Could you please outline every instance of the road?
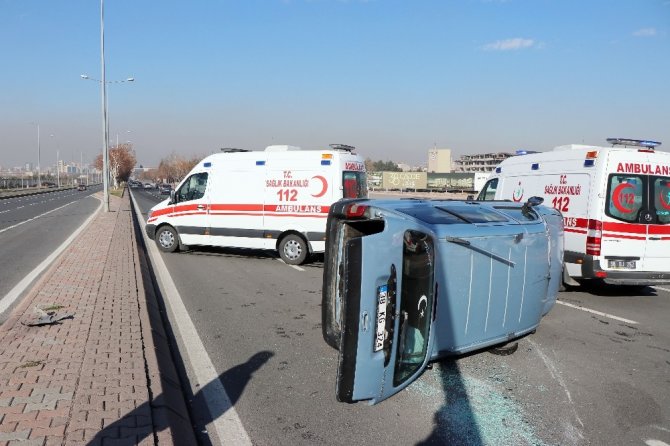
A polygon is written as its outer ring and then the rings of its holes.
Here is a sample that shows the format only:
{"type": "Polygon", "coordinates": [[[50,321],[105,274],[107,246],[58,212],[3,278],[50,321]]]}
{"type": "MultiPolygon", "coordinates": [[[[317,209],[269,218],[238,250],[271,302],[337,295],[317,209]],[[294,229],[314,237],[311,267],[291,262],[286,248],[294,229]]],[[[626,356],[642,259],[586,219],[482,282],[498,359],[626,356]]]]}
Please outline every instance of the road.
{"type": "Polygon", "coordinates": [[[64,190],[41,194],[0,200],[0,256],[2,263],[0,270],[0,307],[6,311],[0,311],[0,322],[2,322],[8,312],[17,302],[7,306],[9,301],[8,293],[57,249],[93,212],[101,202],[90,196],[101,187],[93,186],[86,191],[64,190]]]}
{"type": "MultiPolygon", "coordinates": [[[[670,310],[670,290],[646,288],[635,296],[624,290],[599,286],[561,293],[560,302],[542,322],[537,332],[503,349],[495,349],[439,362],[406,390],[377,406],[340,404],[335,400],[337,353],[321,339],[320,311],[322,263],[318,261],[295,268],[278,261],[274,253],[228,249],[199,248],[183,253],[161,255],[212,362],[253,444],[259,445],[438,444],[503,445],[670,444],[670,327],[666,320],[670,310]]],[[[203,445],[208,443],[210,433],[205,427],[212,417],[205,412],[200,390],[212,384],[198,381],[191,376],[193,413],[203,445]]],[[[162,198],[146,191],[136,190],[135,196],[145,218],[148,208],[162,198]]]]}

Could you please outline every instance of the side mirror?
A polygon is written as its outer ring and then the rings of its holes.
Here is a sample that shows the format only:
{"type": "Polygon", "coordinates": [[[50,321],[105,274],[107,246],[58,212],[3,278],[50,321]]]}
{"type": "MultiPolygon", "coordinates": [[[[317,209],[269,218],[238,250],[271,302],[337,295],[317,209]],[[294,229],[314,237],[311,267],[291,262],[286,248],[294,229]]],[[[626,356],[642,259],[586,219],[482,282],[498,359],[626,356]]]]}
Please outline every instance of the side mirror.
{"type": "Polygon", "coordinates": [[[171,190],[170,193],[170,204],[172,204],[176,203],[176,195],[174,190],[171,190]]]}
{"type": "Polygon", "coordinates": [[[528,214],[531,208],[540,205],[545,201],[542,197],[534,196],[533,196],[528,199],[528,201],[523,205],[522,209],[522,213],[525,217],[528,214]]]}

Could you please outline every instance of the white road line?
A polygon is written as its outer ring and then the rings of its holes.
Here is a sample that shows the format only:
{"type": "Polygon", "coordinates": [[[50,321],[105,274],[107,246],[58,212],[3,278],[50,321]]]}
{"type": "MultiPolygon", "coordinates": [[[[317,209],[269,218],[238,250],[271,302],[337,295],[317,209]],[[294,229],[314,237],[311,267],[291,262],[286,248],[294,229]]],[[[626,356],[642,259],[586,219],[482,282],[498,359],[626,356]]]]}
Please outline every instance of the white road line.
{"type": "Polygon", "coordinates": [[[664,291],[670,293],[670,289],[662,287],[656,286],[654,287],[652,287],[658,290],[664,291]]]}
{"type": "Polygon", "coordinates": [[[578,305],[572,304],[558,300],[557,301],[558,304],[562,305],[587,312],[611,319],[630,324],[638,324],[638,322],[616,316],[606,313],[601,312],[584,307],[578,305]]]}
{"type": "Polygon", "coordinates": [[[4,313],[23,293],[28,286],[56,259],[89,224],[95,217],[102,207],[102,200],[97,197],[94,197],[100,200],[100,204],[93,214],[78,228],[54,251],[34,269],[26,276],[0,300],[0,314],[4,313]]]}
{"type": "Polygon", "coordinates": [[[15,228],[24,224],[42,217],[49,214],[53,212],[61,209],[79,200],[75,200],[57,208],[55,208],[42,214],[36,216],[27,220],[20,222],[16,224],[0,230],[0,234],[11,229],[15,228]]]}
{"type": "MultiPolygon", "coordinates": [[[[193,393],[201,392],[211,415],[216,418],[207,425],[207,431],[215,431],[221,444],[240,445],[251,445],[252,443],[236,411],[202,342],[164,262],[154,242],[142,231],[145,243],[162,293],[168,306],[171,325],[182,341],[186,355],[196,379],[198,387],[192,386],[193,393]]],[[[144,223],[143,217],[137,203],[131,193],[131,197],[138,218],[144,223]]]]}
{"type": "Polygon", "coordinates": [[[305,271],[305,269],[296,265],[289,265],[284,262],[283,259],[279,258],[276,258],[276,260],[299,271],[305,271]]]}

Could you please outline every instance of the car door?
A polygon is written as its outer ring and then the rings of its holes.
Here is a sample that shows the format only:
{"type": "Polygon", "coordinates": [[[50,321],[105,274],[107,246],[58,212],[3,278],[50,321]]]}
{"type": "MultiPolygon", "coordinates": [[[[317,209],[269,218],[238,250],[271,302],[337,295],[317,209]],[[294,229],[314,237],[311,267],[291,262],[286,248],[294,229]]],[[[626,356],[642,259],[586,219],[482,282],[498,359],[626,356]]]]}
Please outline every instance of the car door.
{"type": "Polygon", "coordinates": [[[208,176],[208,172],[199,172],[191,175],[185,180],[184,180],[175,193],[175,201],[171,217],[174,219],[174,225],[178,232],[182,242],[187,245],[191,244],[196,245],[208,245],[210,225],[208,211],[208,196],[207,192],[208,176]]]}
{"type": "Polygon", "coordinates": [[[342,257],[346,259],[342,269],[344,289],[337,385],[337,400],[350,403],[365,400],[375,404],[397,393],[416,379],[425,368],[431,353],[431,332],[434,308],[434,267],[435,261],[433,237],[419,226],[404,219],[386,218],[383,233],[343,239],[341,249],[345,251],[342,257]]]}

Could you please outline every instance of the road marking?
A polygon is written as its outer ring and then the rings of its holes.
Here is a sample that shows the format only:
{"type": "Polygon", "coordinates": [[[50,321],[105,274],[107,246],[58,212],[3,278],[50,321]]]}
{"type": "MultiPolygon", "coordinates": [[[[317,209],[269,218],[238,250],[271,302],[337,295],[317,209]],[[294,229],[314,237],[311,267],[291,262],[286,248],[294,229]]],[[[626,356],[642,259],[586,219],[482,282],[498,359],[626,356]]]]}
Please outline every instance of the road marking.
{"type": "Polygon", "coordinates": [[[42,214],[36,216],[27,220],[20,222],[16,224],[0,230],[0,234],[11,229],[15,228],[24,224],[42,217],[49,214],[53,212],[61,209],[79,200],[75,200],[57,208],[55,208],[42,214]]]}
{"type": "Polygon", "coordinates": [[[305,271],[305,269],[296,265],[289,265],[284,262],[283,259],[279,258],[276,258],[276,260],[299,271],[305,271]]]}
{"type": "Polygon", "coordinates": [[[601,312],[584,307],[577,305],[568,303],[563,301],[557,300],[557,303],[565,306],[580,310],[597,315],[629,324],[638,324],[638,322],[616,316],[606,313],[601,312]]]}
{"type": "MultiPolygon", "coordinates": [[[[142,231],[143,236],[160,288],[168,306],[171,325],[182,341],[186,355],[199,387],[192,386],[193,393],[201,393],[214,420],[207,424],[207,431],[215,431],[221,444],[242,445],[252,445],[251,440],[240,419],[199,336],[186,308],[155,243],[142,231]]],[[[131,192],[131,197],[136,214],[141,222],[145,223],[136,200],[131,192]]]]}
{"type": "Polygon", "coordinates": [[[655,287],[651,287],[653,288],[670,293],[670,289],[662,287],[656,286],[655,287]]]}
{"type": "Polygon", "coordinates": [[[534,346],[534,350],[540,357],[544,363],[553,379],[558,382],[558,383],[563,390],[567,397],[575,418],[581,427],[581,429],[575,426],[571,426],[581,439],[585,439],[582,432],[584,425],[578,413],[573,401],[567,385],[563,379],[560,371],[556,365],[543,353],[539,345],[529,338],[529,343],[534,346]]]}
{"type": "Polygon", "coordinates": [[[102,207],[102,200],[96,196],[100,203],[98,207],[88,219],[78,228],[54,251],[43,261],[25,277],[0,300],[0,314],[4,313],[23,293],[28,286],[56,259],[89,224],[95,217],[102,207]]]}

